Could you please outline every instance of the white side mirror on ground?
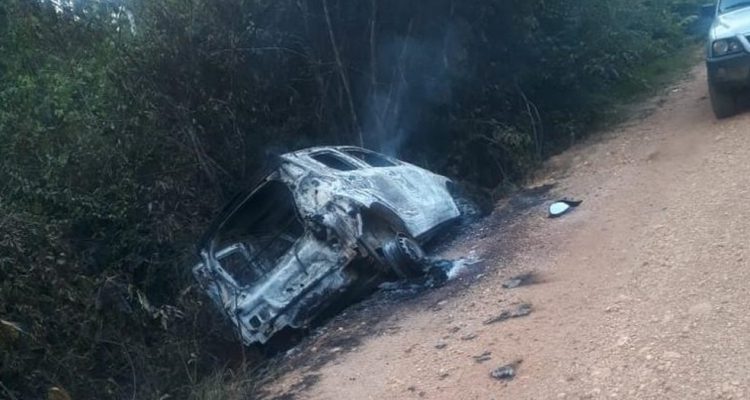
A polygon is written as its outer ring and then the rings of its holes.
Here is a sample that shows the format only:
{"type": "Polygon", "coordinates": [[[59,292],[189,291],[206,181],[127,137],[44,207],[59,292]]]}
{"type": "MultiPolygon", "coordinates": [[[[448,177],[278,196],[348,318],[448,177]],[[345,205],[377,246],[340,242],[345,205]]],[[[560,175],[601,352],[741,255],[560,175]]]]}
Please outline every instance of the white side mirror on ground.
{"type": "Polygon", "coordinates": [[[581,205],[582,201],[561,200],[550,205],[549,210],[549,218],[557,218],[562,216],[566,214],[575,208],[581,205]]]}

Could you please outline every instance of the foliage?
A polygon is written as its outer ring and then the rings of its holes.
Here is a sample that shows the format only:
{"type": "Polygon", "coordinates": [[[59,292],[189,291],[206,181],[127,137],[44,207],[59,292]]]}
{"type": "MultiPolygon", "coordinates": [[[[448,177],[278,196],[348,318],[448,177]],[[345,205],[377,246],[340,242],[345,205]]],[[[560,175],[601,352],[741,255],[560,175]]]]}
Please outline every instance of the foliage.
{"type": "MultiPolygon", "coordinates": [[[[655,59],[669,58],[693,39],[685,32],[695,21],[689,18],[700,2],[692,0],[432,0],[414,3],[394,0],[246,0],[227,2],[192,0],[74,2],[63,8],[46,1],[6,0],[0,4],[0,230],[0,397],[40,398],[54,386],[69,391],[74,398],[187,398],[203,377],[226,365],[241,364],[247,355],[193,285],[189,272],[194,241],[226,199],[253,180],[268,153],[318,144],[364,144],[491,190],[519,182],[542,158],[565,147],[589,131],[624,94],[641,92],[649,87],[648,72],[655,59]]],[[[206,396],[220,395],[221,374],[213,382],[206,396]]]]}

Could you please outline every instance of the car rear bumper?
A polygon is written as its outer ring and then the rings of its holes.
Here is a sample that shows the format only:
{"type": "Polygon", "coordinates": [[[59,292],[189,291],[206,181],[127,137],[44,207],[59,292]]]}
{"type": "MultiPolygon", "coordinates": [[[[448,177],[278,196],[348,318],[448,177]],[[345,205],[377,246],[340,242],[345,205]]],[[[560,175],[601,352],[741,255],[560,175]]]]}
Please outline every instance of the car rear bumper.
{"type": "Polygon", "coordinates": [[[743,52],[738,54],[723,57],[714,59],[707,59],[707,69],[709,82],[716,87],[727,89],[736,89],[750,87],[750,53],[743,52]]]}

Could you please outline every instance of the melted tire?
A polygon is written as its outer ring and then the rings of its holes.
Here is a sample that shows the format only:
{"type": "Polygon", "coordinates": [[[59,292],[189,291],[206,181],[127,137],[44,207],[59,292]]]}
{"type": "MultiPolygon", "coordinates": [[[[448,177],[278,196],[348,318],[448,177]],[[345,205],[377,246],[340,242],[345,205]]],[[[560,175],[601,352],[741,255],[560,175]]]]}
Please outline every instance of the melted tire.
{"type": "Polygon", "coordinates": [[[410,278],[423,275],[425,271],[423,266],[425,258],[425,252],[415,240],[406,234],[398,233],[395,237],[383,246],[383,255],[389,267],[401,278],[410,278]]]}

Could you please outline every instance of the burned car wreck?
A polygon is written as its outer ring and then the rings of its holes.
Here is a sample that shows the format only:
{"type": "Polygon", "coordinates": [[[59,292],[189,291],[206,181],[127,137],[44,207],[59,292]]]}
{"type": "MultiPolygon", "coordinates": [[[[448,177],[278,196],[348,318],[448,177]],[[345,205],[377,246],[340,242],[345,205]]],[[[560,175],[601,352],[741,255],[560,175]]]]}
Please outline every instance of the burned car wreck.
{"type": "Polygon", "coordinates": [[[260,184],[231,203],[213,224],[199,246],[200,263],[192,270],[201,287],[234,324],[245,344],[264,343],[284,328],[303,329],[319,314],[347,294],[370,290],[384,281],[425,274],[422,244],[443,227],[461,217],[458,203],[454,198],[455,184],[447,178],[407,163],[358,147],[320,147],[282,155],[260,184]]]}

